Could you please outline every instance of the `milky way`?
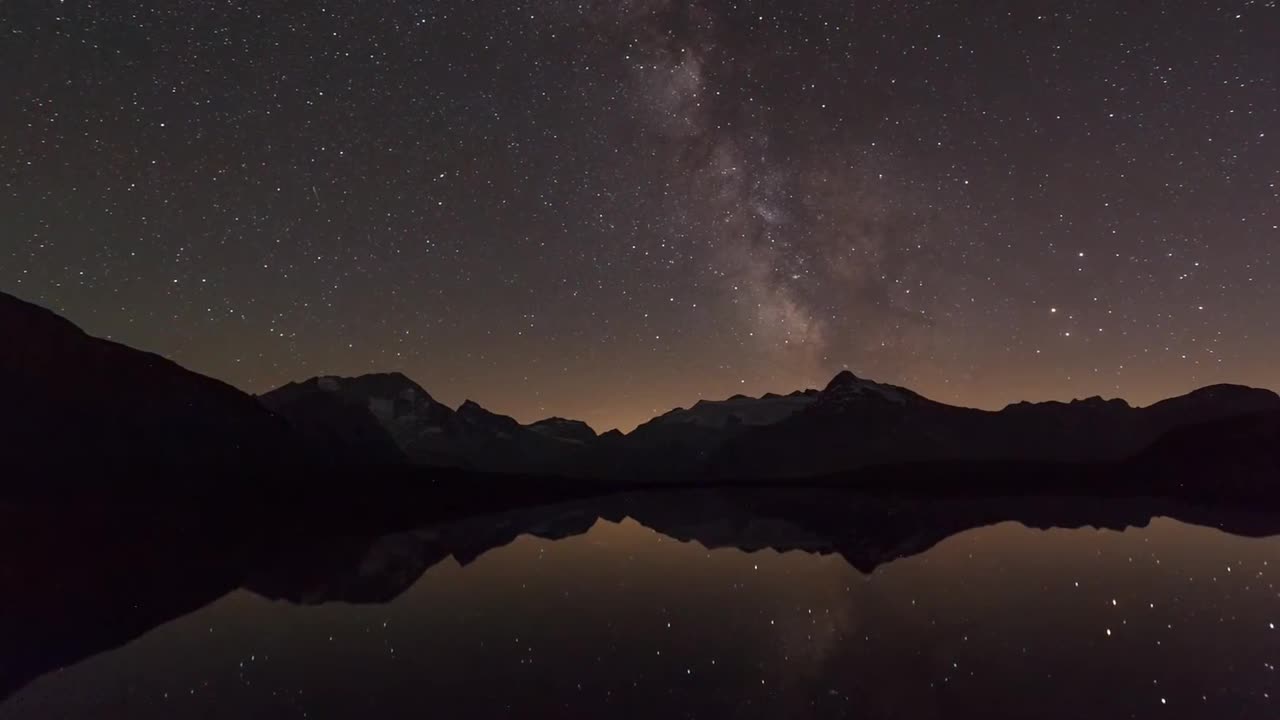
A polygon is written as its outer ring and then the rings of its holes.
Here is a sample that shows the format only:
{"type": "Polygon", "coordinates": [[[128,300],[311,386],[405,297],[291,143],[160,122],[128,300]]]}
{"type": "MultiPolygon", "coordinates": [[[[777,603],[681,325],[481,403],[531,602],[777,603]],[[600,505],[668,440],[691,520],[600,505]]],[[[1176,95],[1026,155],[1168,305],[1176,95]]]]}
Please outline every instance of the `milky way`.
{"type": "Polygon", "coordinates": [[[818,386],[843,367],[950,402],[996,408],[1013,400],[1108,395],[1144,402],[1217,381],[1280,386],[1280,267],[1280,11],[1274,2],[732,2],[705,0],[309,3],[7,4],[0,12],[4,62],[0,71],[0,288],[60,310],[89,331],[156,352],[256,393],[306,376],[402,369],[447,403],[469,398],[527,421],[555,413],[622,428],[694,399],[818,386]]]}
{"type": "MultiPolygon", "coordinates": [[[[810,76],[791,86],[774,80],[767,66],[777,55],[736,42],[750,34],[751,19],[698,3],[649,2],[599,6],[589,16],[630,68],[629,93],[636,101],[639,120],[660,137],[651,152],[665,157],[664,194],[670,203],[664,237],[692,239],[693,258],[714,268],[716,290],[736,307],[752,350],[763,352],[776,372],[820,382],[832,365],[831,350],[863,357],[874,348],[900,344],[911,331],[929,325],[927,310],[892,296],[890,275],[925,274],[909,252],[922,250],[927,223],[912,215],[908,189],[882,179],[891,162],[866,141],[838,136],[823,117],[826,96],[819,85],[848,83],[848,79],[810,76]],[[758,87],[754,75],[766,77],[758,87]]],[[[821,52],[801,62],[820,69],[821,52]]]]}

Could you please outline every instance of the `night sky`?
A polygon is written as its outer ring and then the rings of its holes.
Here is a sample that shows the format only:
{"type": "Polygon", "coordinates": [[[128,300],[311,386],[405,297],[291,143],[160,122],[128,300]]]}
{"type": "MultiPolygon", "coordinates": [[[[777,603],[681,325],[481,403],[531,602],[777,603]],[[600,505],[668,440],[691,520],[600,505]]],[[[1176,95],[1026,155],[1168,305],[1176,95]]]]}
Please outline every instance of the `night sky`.
{"type": "Polygon", "coordinates": [[[450,405],[468,398],[527,422],[555,414],[622,429],[697,398],[821,386],[842,367],[949,402],[993,408],[1022,399],[1122,396],[1141,404],[1217,381],[1280,387],[1280,11],[1275,0],[1114,2],[1008,1],[421,0],[417,2],[18,2],[0,5],[0,288],[60,311],[89,331],[159,354],[255,393],[311,375],[401,370],[450,405]]]}

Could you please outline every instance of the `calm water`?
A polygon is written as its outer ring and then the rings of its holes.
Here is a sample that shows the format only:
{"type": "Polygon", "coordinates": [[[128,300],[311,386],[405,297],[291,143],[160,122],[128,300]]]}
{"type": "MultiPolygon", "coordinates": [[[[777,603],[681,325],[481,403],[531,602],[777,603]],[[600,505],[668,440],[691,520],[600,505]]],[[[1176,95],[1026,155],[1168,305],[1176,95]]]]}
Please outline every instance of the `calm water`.
{"type": "MultiPolygon", "coordinates": [[[[328,549],[326,562],[286,580],[260,569],[237,589],[212,591],[207,605],[141,632],[131,641],[24,682],[0,706],[0,718],[69,717],[205,718],[546,717],[1085,717],[1272,718],[1280,716],[1276,664],[1280,664],[1280,539],[1242,537],[1161,517],[1130,530],[1033,529],[1012,521],[921,539],[918,529],[886,541],[849,532],[838,541],[774,517],[684,517],[672,522],[678,541],[626,516],[572,515],[581,528],[555,530],[505,518],[483,520],[519,536],[512,541],[486,539],[460,552],[462,530],[433,528],[381,537],[356,551],[328,549]],[[450,532],[456,556],[432,557],[450,532]],[[868,574],[855,568],[845,556],[877,565],[868,574]],[[805,548],[742,550],[764,544],[805,548]],[[520,530],[565,537],[547,540],[520,530]]],[[[10,656],[9,669],[28,660],[10,656]]]]}

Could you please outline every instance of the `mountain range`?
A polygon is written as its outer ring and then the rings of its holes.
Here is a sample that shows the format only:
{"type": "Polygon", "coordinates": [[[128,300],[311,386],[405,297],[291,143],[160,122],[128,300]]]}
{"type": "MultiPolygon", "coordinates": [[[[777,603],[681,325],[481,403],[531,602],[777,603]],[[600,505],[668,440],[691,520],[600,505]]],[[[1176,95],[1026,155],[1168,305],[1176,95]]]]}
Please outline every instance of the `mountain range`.
{"type": "Polygon", "coordinates": [[[823,388],[755,398],[741,395],[672,410],[625,434],[613,431],[600,435],[584,423],[556,417],[526,425],[469,401],[451,409],[401,372],[348,378],[324,376],[290,384],[256,397],[154,355],[90,336],[52,312],[0,292],[0,324],[7,338],[0,348],[0,370],[10,382],[9,405],[0,415],[0,464],[51,470],[64,466],[108,468],[183,467],[235,471],[245,468],[448,468],[483,472],[558,476],[622,482],[792,481],[905,463],[988,462],[1089,463],[1145,462],[1154,468],[1220,467],[1226,453],[1235,472],[1275,477],[1280,468],[1280,396],[1268,390],[1232,385],[1211,386],[1145,407],[1098,398],[1069,402],[1018,403],[994,412],[934,402],[909,389],[839,373],[823,388]]]}

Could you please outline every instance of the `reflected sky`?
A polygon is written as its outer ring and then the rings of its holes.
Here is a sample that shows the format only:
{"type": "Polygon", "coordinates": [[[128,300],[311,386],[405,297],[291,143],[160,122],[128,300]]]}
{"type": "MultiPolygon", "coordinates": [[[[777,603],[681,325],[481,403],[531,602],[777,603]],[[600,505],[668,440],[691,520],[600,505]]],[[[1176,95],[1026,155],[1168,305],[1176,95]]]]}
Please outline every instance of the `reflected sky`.
{"type": "Polygon", "coordinates": [[[388,604],[297,606],[239,590],[116,649],[37,679],[0,706],[0,717],[419,717],[436,713],[452,717],[958,717],[1275,717],[1280,645],[1280,596],[1275,585],[1280,539],[1242,538],[1165,519],[1131,530],[1033,530],[1011,522],[957,534],[920,555],[896,560],[865,576],[836,555],[706,548],[670,539],[629,519],[619,524],[601,520],[586,534],[553,541],[525,535],[463,567],[450,558],[430,568],[414,586],[388,604]]]}

